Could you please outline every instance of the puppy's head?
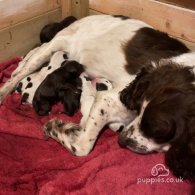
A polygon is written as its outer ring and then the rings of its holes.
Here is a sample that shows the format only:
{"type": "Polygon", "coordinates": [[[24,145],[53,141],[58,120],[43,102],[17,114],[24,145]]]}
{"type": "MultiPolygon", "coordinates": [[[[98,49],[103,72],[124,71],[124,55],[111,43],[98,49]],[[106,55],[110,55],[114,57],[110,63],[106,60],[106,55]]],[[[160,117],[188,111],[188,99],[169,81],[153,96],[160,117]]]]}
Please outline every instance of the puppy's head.
{"type": "Polygon", "coordinates": [[[50,24],[46,24],[48,25],[44,26],[40,33],[40,37],[41,43],[45,43],[48,42],[53,39],[53,38],[61,29],[59,23],[52,23],[50,24]]]}
{"type": "Polygon", "coordinates": [[[193,84],[195,78],[191,68],[178,66],[174,64],[168,64],[162,66],[142,70],[133,83],[121,92],[121,100],[127,108],[137,111],[138,115],[127,128],[122,131],[119,136],[119,144],[130,149],[131,150],[140,153],[147,153],[155,151],[167,151],[166,158],[167,163],[176,176],[193,179],[195,176],[195,149],[194,151],[195,137],[195,88],[193,84]]]}
{"type": "Polygon", "coordinates": [[[64,77],[65,78],[67,82],[71,83],[75,83],[74,82],[79,80],[75,80],[78,79],[81,73],[84,72],[84,66],[76,61],[71,60],[69,61],[67,60],[63,62],[61,66],[62,66],[61,69],[63,73],[64,77]]]}

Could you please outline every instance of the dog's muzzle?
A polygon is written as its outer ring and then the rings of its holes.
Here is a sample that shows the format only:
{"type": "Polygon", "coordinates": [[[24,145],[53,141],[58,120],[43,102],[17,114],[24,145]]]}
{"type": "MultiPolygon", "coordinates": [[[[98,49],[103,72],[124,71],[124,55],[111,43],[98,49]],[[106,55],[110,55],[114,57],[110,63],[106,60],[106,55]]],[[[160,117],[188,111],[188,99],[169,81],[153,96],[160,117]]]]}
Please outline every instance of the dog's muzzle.
{"type": "Polygon", "coordinates": [[[137,141],[133,139],[128,137],[127,134],[128,136],[128,131],[122,131],[119,135],[118,142],[121,147],[130,149],[132,151],[138,153],[144,154],[148,153],[148,149],[147,147],[142,145],[140,146],[138,142],[137,141]]]}

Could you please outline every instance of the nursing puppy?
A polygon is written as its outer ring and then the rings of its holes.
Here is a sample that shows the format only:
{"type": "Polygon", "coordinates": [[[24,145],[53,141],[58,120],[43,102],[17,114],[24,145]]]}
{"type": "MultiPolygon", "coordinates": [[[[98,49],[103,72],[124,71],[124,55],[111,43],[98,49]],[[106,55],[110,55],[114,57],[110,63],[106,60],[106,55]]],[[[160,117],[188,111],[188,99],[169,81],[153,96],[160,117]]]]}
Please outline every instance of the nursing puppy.
{"type": "MultiPolygon", "coordinates": [[[[62,62],[67,59],[67,55],[63,52],[59,51],[53,54],[51,58],[51,59],[43,64],[41,69],[36,71],[36,72],[29,75],[22,80],[20,82],[16,88],[16,92],[22,93],[22,103],[27,103],[32,104],[33,97],[35,92],[38,87],[48,74],[49,74],[61,66],[62,62]]],[[[51,23],[44,26],[40,33],[40,37],[41,43],[49,42],[58,32],[64,28],[68,27],[71,24],[77,20],[74,16],[70,16],[65,18],[65,19],[58,23],[51,23]]],[[[25,58],[29,56],[30,57],[37,49],[38,48],[34,48],[25,58]]],[[[12,75],[13,76],[14,75],[14,71],[12,75]]]]}
{"type": "Polygon", "coordinates": [[[73,61],[69,60],[71,61],[66,61],[62,63],[62,66],[47,76],[36,90],[33,100],[33,107],[38,114],[41,115],[47,115],[50,111],[53,105],[60,101],[64,106],[65,113],[70,116],[72,116],[80,106],[80,100],[81,90],[79,89],[81,86],[81,82],[79,76],[84,70],[82,65],[76,62],[77,61],[73,61]]]}
{"type": "Polygon", "coordinates": [[[39,86],[47,76],[57,69],[61,67],[62,63],[63,62],[67,60],[67,57],[65,53],[61,51],[57,51],[59,52],[54,53],[49,62],[46,62],[43,64],[41,69],[36,71],[36,72],[29,75],[19,82],[19,83],[16,88],[16,92],[21,93],[22,93],[22,98],[21,102],[23,103],[27,103],[32,104],[33,99],[36,91],[39,86]]]}

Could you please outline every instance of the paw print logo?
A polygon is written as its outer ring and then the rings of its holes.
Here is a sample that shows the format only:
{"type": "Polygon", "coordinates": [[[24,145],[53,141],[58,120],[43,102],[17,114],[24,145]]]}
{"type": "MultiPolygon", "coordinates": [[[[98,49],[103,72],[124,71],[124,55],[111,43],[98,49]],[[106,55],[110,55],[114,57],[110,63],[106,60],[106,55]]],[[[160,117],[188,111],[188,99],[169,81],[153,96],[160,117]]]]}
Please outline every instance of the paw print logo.
{"type": "Polygon", "coordinates": [[[151,175],[154,176],[159,176],[157,177],[164,176],[168,176],[169,174],[169,169],[166,168],[165,165],[161,164],[156,164],[151,170],[151,175]]]}

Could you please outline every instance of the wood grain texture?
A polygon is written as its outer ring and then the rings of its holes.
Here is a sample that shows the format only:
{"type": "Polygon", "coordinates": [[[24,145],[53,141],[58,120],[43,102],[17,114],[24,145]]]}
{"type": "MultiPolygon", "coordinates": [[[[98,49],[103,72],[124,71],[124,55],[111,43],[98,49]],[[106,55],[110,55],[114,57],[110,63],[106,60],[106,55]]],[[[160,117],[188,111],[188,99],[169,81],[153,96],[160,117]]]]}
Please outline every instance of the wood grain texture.
{"type": "Polygon", "coordinates": [[[71,11],[72,15],[76,17],[78,19],[86,16],[89,15],[89,0],[72,0],[71,3],[71,11]]]}
{"type": "Polygon", "coordinates": [[[89,15],[89,0],[61,0],[62,14],[62,18],[66,18],[64,17],[71,15],[77,18],[78,19],[79,19],[88,15],[89,15]]]}
{"type": "Polygon", "coordinates": [[[44,25],[45,25],[51,22],[60,21],[61,19],[61,9],[57,9],[55,10],[47,13],[18,24],[2,30],[0,32],[0,61],[3,61],[13,57],[18,56],[24,55],[35,46],[35,45],[40,43],[39,36],[40,31],[44,25]]]}
{"type": "Polygon", "coordinates": [[[160,30],[168,33],[176,37],[193,42],[195,42],[195,11],[160,2],[152,0],[95,0],[89,0],[89,6],[91,10],[97,11],[102,13],[111,14],[119,14],[129,16],[129,17],[142,20],[156,28],[160,30]]]}
{"type": "Polygon", "coordinates": [[[178,6],[190,9],[195,10],[195,1],[193,0],[156,0],[159,1],[167,3],[178,6]]]}
{"type": "Polygon", "coordinates": [[[89,15],[95,15],[104,14],[100,12],[92,9],[89,9],[89,15]]]}
{"type": "Polygon", "coordinates": [[[72,0],[61,0],[61,4],[62,14],[62,18],[64,18],[68,16],[72,15],[71,4],[72,6],[72,0]]]}
{"type": "Polygon", "coordinates": [[[4,28],[9,27],[18,23],[32,18],[52,10],[54,10],[60,7],[60,0],[23,0],[25,1],[19,0],[4,0],[0,1],[0,29],[4,28]]]}

